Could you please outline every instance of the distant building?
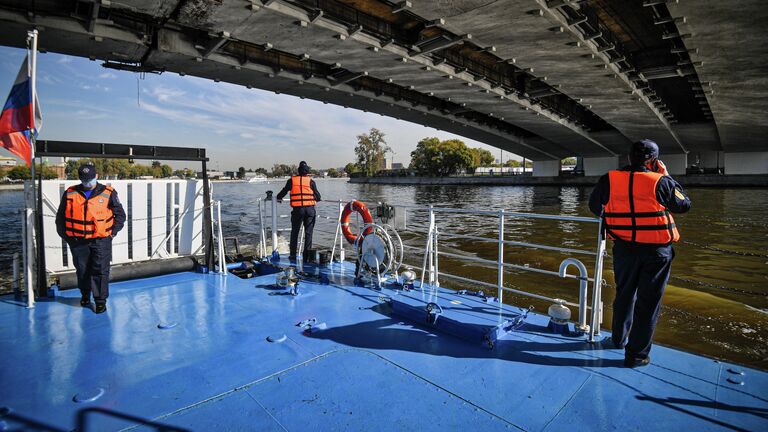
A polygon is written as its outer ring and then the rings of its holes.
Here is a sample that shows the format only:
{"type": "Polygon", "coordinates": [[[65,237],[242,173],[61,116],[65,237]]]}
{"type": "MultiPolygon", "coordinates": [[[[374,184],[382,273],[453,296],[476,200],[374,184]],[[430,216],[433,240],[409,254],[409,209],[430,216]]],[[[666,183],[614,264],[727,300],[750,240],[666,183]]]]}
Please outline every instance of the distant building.
{"type": "Polygon", "coordinates": [[[7,172],[11,170],[17,166],[17,159],[10,157],[0,157],[0,176],[5,176],[7,172]]]}
{"type": "Polygon", "coordinates": [[[392,160],[385,157],[383,159],[379,165],[378,169],[381,170],[388,170],[392,169],[392,160]]]}
{"type": "MultiPolygon", "coordinates": [[[[207,171],[209,179],[221,179],[225,177],[226,177],[224,172],[220,171],[212,171],[211,170],[207,171]]],[[[199,177],[197,178],[202,178],[204,174],[202,173],[204,172],[198,172],[197,176],[199,177]]]]}
{"type": "Polygon", "coordinates": [[[402,163],[392,163],[391,168],[391,169],[396,170],[404,169],[404,164],[402,163]]]}
{"type": "Polygon", "coordinates": [[[66,163],[60,163],[58,164],[47,164],[46,163],[45,168],[50,170],[56,173],[58,179],[66,179],[67,177],[66,167],[67,167],[66,163]]]}

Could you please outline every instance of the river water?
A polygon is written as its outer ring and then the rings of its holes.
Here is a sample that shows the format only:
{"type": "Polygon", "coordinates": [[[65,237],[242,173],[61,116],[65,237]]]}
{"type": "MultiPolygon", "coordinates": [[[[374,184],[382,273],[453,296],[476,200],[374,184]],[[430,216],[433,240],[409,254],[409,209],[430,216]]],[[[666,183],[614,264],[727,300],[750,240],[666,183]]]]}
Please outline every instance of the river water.
{"type": "MultiPolygon", "coordinates": [[[[687,189],[693,203],[691,213],[675,216],[683,239],[675,247],[677,253],[665,295],[655,342],[768,370],[768,214],[768,189],[687,189]]],[[[368,202],[473,209],[503,209],[514,212],[591,216],[587,204],[590,188],[577,187],[521,186],[397,186],[352,184],[342,180],[317,180],[323,199],[347,200],[354,198],[368,202]]],[[[225,235],[238,237],[242,244],[255,244],[258,240],[254,201],[268,190],[279,190],[283,184],[215,183],[214,198],[222,200],[225,235]]],[[[505,228],[506,240],[595,250],[597,224],[586,223],[508,218],[505,228]]],[[[448,238],[450,233],[496,238],[498,234],[498,217],[445,214],[436,218],[440,231],[447,233],[440,240],[440,251],[492,260],[496,260],[499,251],[496,243],[448,238]]],[[[20,221],[17,210],[22,205],[22,193],[17,191],[0,191],[0,269],[10,269],[11,253],[20,250],[20,221]]],[[[523,271],[506,271],[505,286],[548,296],[577,301],[578,281],[523,271]]],[[[505,262],[556,271],[566,254],[538,249],[505,246],[505,262]]],[[[440,271],[496,284],[496,270],[470,261],[441,257],[440,271]]],[[[326,203],[318,206],[319,221],[315,234],[316,248],[331,247],[338,205],[326,203]]],[[[408,211],[408,230],[400,232],[405,244],[424,249],[427,212],[408,211]]],[[[614,285],[609,243],[609,256],[605,264],[604,327],[610,324],[614,285]]],[[[545,313],[549,303],[506,293],[504,301],[520,306],[534,306],[537,311],[545,313]]],[[[420,273],[422,252],[406,249],[406,262],[420,273]]],[[[443,277],[441,285],[458,288],[478,288],[443,277]]],[[[589,255],[573,255],[584,262],[592,275],[595,259],[589,255]]],[[[290,210],[288,204],[280,204],[280,212],[287,214],[290,210]]],[[[288,218],[281,218],[281,227],[288,227],[288,218]]]]}

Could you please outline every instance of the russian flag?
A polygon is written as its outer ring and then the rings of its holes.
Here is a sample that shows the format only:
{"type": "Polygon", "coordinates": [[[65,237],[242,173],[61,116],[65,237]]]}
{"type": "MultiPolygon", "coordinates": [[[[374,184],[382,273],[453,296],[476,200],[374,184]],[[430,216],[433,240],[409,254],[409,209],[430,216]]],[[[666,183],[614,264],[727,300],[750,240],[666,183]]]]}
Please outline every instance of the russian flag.
{"type": "Polygon", "coordinates": [[[0,115],[0,145],[26,161],[30,167],[32,162],[32,138],[37,136],[38,131],[42,125],[42,118],[39,104],[36,93],[34,97],[35,103],[35,112],[33,116],[33,91],[28,56],[22,64],[9,96],[0,115]]]}

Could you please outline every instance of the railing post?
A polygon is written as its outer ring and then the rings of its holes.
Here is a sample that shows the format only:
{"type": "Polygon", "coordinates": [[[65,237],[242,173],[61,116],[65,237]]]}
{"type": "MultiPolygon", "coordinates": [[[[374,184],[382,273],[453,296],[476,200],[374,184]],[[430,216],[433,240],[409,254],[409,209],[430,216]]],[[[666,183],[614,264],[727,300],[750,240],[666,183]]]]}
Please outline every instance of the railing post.
{"type": "Polygon", "coordinates": [[[259,258],[263,258],[266,254],[265,249],[265,231],[263,225],[263,209],[262,198],[257,198],[258,209],[259,237],[258,250],[259,258]]]}
{"type": "Polygon", "coordinates": [[[331,262],[334,259],[336,250],[337,240],[338,238],[339,246],[339,263],[343,262],[345,258],[344,253],[343,243],[345,239],[341,233],[341,218],[343,211],[344,206],[340,201],[338,204],[338,212],[336,228],[335,232],[331,257],[331,262]]]}
{"type": "Polygon", "coordinates": [[[423,261],[422,272],[420,282],[420,288],[423,295],[424,289],[424,282],[425,276],[429,271],[429,277],[428,281],[432,284],[433,278],[432,267],[433,263],[432,246],[433,236],[432,238],[435,222],[433,206],[429,205],[428,232],[423,261]]]}
{"type": "Polygon", "coordinates": [[[278,250],[278,223],[277,204],[277,200],[274,194],[269,193],[269,197],[271,198],[272,217],[271,226],[272,241],[273,249],[273,253],[278,250]]]}
{"type": "Polygon", "coordinates": [[[217,206],[217,224],[219,260],[219,274],[225,274],[227,273],[225,253],[222,224],[221,211],[221,202],[220,200],[216,202],[217,206]]]}
{"type": "MultiPolygon", "coordinates": [[[[437,294],[437,291],[440,285],[439,282],[439,263],[438,236],[438,230],[436,224],[433,223],[433,227],[432,234],[433,238],[432,243],[432,256],[433,260],[432,271],[432,287],[430,291],[430,302],[437,301],[435,298],[437,294]]],[[[433,216],[434,219],[434,213],[433,216]]]]}
{"type": "Polygon", "coordinates": [[[606,243],[603,233],[602,218],[598,224],[597,251],[593,285],[592,312],[590,333],[589,338],[589,342],[595,342],[597,337],[600,336],[600,328],[602,320],[602,283],[603,265],[606,243]]]}
{"type": "Polygon", "coordinates": [[[35,296],[33,280],[33,260],[35,256],[33,226],[34,228],[34,213],[32,209],[27,206],[22,214],[23,218],[23,222],[22,225],[23,229],[24,247],[25,251],[24,258],[24,279],[27,296],[27,308],[35,308],[35,296]]]}
{"type": "Polygon", "coordinates": [[[299,230],[297,242],[297,249],[296,254],[298,257],[299,253],[302,257],[302,262],[304,258],[303,253],[305,245],[304,242],[305,229],[303,223],[302,223],[299,230]]]}
{"type": "Polygon", "coordinates": [[[499,233],[498,250],[497,277],[498,291],[497,296],[499,300],[500,309],[503,302],[503,293],[504,271],[504,236],[505,214],[503,209],[499,211],[499,233]]]}

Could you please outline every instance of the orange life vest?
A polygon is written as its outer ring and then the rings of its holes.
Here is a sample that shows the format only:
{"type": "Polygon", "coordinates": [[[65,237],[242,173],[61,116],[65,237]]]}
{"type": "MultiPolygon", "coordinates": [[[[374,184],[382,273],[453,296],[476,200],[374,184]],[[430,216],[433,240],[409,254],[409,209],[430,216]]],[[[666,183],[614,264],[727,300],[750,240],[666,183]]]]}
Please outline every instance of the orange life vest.
{"type": "Polygon", "coordinates": [[[108,206],[113,189],[109,186],[105,186],[101,192],[97,194],[97,189],[93,190],[90,198],[86,199],[85,195],[73,186],[67,189],[65,195],[66,202],[65,219],[65,231],[67,236],[86,239],[103,238],[111,235],[114,222],[114,213],[108,206]]]}
{"type": "Polygon", "coordinates": [[[293,207],[316,206],[315,196],[310,184],[312,180],[307,176],[292,176],[291,178],[292,186],[290,192],[290,205],[293,207]]]}
{"type": "Polygon", "coordinates": [[[609,238],[644,244],[668,244],[679,241],[680,237],[673,218],[666,207],[657,201],[656,188],[659,180],[664,176],[660,173],[613,170],[609,172],[610,195],[604,211],[605,225],[609,238]]]}

